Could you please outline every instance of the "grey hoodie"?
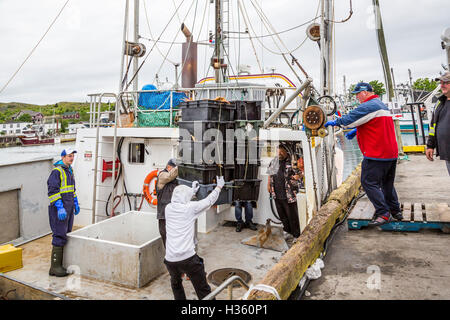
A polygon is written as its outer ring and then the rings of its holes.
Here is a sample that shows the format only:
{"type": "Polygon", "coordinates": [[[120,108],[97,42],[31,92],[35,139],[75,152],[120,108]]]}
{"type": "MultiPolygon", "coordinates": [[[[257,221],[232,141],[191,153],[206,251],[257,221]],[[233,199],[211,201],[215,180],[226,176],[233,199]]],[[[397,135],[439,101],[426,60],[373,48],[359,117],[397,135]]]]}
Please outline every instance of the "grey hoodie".
{"type": "Polygon", "coordinates": [[[216,187],[205,199],[198,201],[190,201],[194,195],[192,188],[185,185],[179,185],[174,189],[171,200],[171,203],[166,206],[165,211],[167,237],[166,242],[166,252],[165,259],[170,262],[178,262],[189,258],[195,255],[195,245],[194,241],[195,231],[195,221],[200,214],[207,210],[215,203],[219,196],[220,188],[216,187]]]}

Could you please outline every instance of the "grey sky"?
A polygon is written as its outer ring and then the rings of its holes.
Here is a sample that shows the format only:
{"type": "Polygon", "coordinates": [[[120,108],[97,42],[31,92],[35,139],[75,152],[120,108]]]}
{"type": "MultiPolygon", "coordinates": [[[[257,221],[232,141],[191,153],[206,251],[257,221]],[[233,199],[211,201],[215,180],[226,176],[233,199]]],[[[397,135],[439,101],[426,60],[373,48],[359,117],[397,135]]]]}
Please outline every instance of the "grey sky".
{"type": "MultiPolygon", "coordinates": [[[[59,19],[29,60],[6,89],[0,96],[0,103],[13,101],[42,104],[64,101],[85,101],[88,93],[117,91],[119,81],[120,57],[125,1],[113,0],[71,0],[59,19]]],[[[445,54],[440,45],[440,35],[444,28],[449,27],[450,0],[380,0],[390,62],[394,70],[397,83],[408,81],[408,67],[412,70],[413,78],[436,76],[442,69],[441,65],[445,60],[445,54]]],[[[23,61],[47,28],[66,0],[15,1],[11,0],[0,0],[0,40],[2,44],[1,56],[0,86],[1,88],[23,61]]],[[[346,23],[336,25],[336,89],[342,92],[342,77],[346,74],[347,86],[360,80],[383,80],[382,72],[373,23],[372,0],[353,0],[354,16],[346,23]]],[[[307,21],[315,16],[319,0],[258,0],[276,30],[282,31],[307,21]]],[[[198,32],[202,21],[205,5],[210,0],[198,0],[198,4],[190,0],[184,0],[180,10],[160,39],[172,42],[183,20],[194,33],[194,39],[207,40],[207,31],[213,29],[213,5],[209,17],[204,19],[202,33],[198,32]],[[186,20],[184,18],[190,6],[191,10],[186,20]]],[[[175,8],[183,0],[168,0],[164,1],[142,0],[146,4],[153,36],[158,36],[172,15],[175,8]]],[[[319,52],[316,44],[308,40],[294,54],[318,85],[319,77],[319,52]]],[[[236,71],[236,59],[240,56],[240,63],[252,65],[253,73],[260,73],[250,42],[241,40],[240,55],[236,39],[230,49],[231,63],[236,71]]],[[[294,76],[281,57],[263,50],[260,42],[255,41],[257,55],[267,71],[273,67],[295,81],[294,76]]],[[[155,47],[140,73],[139,86],[154,82],[154,78],[161,65],[162,57],[155,47]]],[[[296,48],[305,38],[305,26],[280,35],[289,49],[296,48]]],[[[205,76],[212,47],[199,46],[198,79],[205,76]]],[[[248,11],[253,26],[259,35],[270,33],[261,24],[250,1],[243,0],[248,11]]],[[[342,20],[348,16],[349,0],[335,0],[335,20],[342,20]]],[[[159,78],[174,82],[174,67],[169,63],[165,63],[159,72],[159,78]]],[[[150,38],[143,5],[141,4],[140,36],[150,38]]],[[[181,45],[175,44],[167,57],[172,61],[181,62],[181,45]]],[[[274,51],[278,50],[269,36],[262,39],[263,45],[274,51]]],[[[158,48],[165,54],[170,46],[162,43],[158,48]]],[[[153,42],[141,39],[150,52],[153,42]]],[[[176,42],[184,41],[182,33],[177,33],[176,42]]],[[[238,29],[237,20],[232,18],[233,31],[238,29]]],[[[240,31],[246,28],[241,18],[240,31]]]]}

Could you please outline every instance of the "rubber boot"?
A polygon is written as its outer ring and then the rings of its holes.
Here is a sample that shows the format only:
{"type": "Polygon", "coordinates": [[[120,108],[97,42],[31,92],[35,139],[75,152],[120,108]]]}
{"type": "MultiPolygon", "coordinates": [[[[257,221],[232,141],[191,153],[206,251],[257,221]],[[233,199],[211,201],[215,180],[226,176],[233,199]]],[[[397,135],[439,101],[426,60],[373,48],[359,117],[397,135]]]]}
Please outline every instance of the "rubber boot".
{"type": "Polygon", "coordinates": [[[62,265],[63,255],[63,247],[61,247],[53,246],[51,257],[51,267],[49,271],[49,276],[64,277],[68,275],[68,274],[65,268],[64,269],[62,265]]]}

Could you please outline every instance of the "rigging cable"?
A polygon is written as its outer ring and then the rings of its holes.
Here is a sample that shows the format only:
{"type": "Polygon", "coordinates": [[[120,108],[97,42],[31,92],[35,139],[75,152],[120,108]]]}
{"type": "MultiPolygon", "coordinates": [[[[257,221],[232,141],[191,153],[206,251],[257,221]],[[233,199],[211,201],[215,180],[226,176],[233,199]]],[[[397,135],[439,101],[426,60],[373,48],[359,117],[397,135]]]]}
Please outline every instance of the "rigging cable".
{"type": "MultiPolygon", "coordinates": [[[[152,38],[153,38],[153,36],[150,25],[149,20],[146,4],[145,5],[146,1],[143,1],[145,15],[148,28],[149,33],[152,38]]],[[[160,49],[158,45],[155,46],[155,47],[162,57],[164,57],[164,55],[160,49]]],[[[168,61],[174,65],[177,64],[174,62],[167,58],[168,61]]],[[[148,40],[150,40],[151,39],[146,39],[148,40]]],[[[144,37],[139,37],[142,38],[144,37]]],[[[145,39],[147,38],[143,38],[145,39]]],[[[161,42],[160,40],[159,42],[161,42]]]]}
{"type": "MultiPolygon", "coordinates": [[[[249,39],[251,43],[256,59],[261,73],[264,73],[262,69],[262,67],[257,54],[253,41],[251,36],[249,32],[249,39]]],[[[247,22],[244,14],[243,5],[241,2],[241,0],[238,0],[239,7],[240,7],[243,19],[246,26],[246,29],[249,30],[247,22]]],[[[245,10],[245,7],[244,8],[245,10]]]]}
{"type": "Polygon", "coordinates": [[[23,66],[31,56],[42,41],[50,30],[61,14],[67,5],[70,0],[67,0],[60,10],[57,15],[51,23],[43,35],[22,63],[19,67],[14,73],[11,77],[6,83],[0,90],[0,94],[4,91],[9,84],[14,78],[21,69],[23,66]]]}
{"type": "Polygon", "coordinates": [[[208,7],[208,1],[205,1],[205,8],[203,12],[202,22],[201,22],[199,34],[197,38],[197,42],[200,42],[200,34],[203,27],[204,21],[206,16],[206,12],[208,7]]]}
{"type": "Polygon", "coordinates": [[[157,40],[151,49],[145,57],[138,68],[133,75],[132,79],[130,81],[127,85],[124,91],[126,91],[138,73],[144,64],[157,43],[166,30],[169,25],[173,19],[175,15],[178,11],[181,6],[184,2],[186,0],[182,0],[182,1],[178,7],[175,12],[169,20],[160,34],[157,40]]]}
{"type": "MultiPolygon", "coordinates": [[[[177,28],[177,31],[174,38],[172,43],[169,47],[163,61],[162,62],[156,74],[159,74],[172,48],[176,38],[177,38],[181,30],[181,28],[177,28]]],[[[193,5],[196,1],[197,0],[193,0],[184,18],[185,21],[190,12],[193,6],[193,5]]],[[[183,62],[181,71],[182,71],[186,60],[189,49],[192,42],[189,42],[188,48],[186,52],[186,56],[183,62]]],[[[156,81],[156,76],[155,78],[152,82],[156,81]]],[[[194,18],[194,26],[195,24],[195,16],[194,18]]],[[[179,79],[181,72],[178,76],[179,79]]]]}

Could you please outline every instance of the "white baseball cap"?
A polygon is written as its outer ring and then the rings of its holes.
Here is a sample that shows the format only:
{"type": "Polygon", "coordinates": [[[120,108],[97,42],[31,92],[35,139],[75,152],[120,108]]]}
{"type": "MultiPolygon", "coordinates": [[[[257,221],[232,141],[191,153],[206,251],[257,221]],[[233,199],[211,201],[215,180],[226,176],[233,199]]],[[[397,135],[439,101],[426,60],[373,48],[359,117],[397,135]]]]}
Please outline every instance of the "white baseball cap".
{"type": "Polygon", "coordinates": [[[64,149],[61,153],[61,156],[65,156],[69,154],[76,153],[78,152],[72,148],[68,148],[64,149]]]}

